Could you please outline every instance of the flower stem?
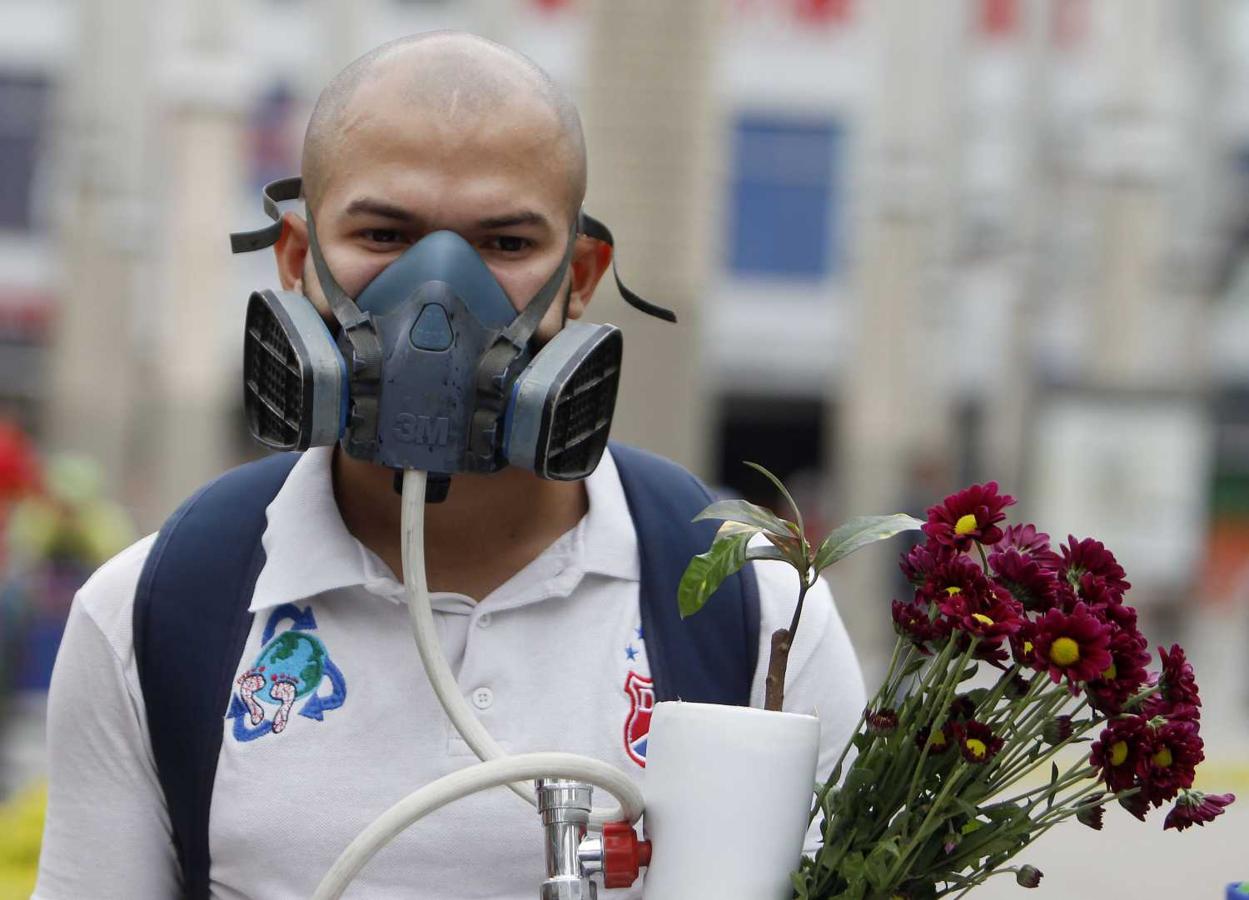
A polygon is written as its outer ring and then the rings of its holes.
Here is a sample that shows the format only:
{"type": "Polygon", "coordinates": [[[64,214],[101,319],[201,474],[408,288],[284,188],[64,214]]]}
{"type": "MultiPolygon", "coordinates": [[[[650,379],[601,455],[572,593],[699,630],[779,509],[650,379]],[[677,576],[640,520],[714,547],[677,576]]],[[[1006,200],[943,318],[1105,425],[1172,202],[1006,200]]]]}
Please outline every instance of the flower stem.
{"type": "Polygon", "coordinates": [[[891,697],[893,692],[889,687],[897,671],[904,670],[905,666],[910,660],[912,649],[908,647],[906,655],[902,656],[903,647],[908,643],[906,639],[900,636],[895,643],[887,673],[881,688],[870,703],[865,707],[846,741],[838,758],[830,770],[829,778],[817,795],[816,801],[809,815],[808,827],[825,803],[828,794],[836,785],[841,768],[853,744],[853,740],[865,723],[869,710],[879,706],[882,700],[891,697]],[[898,668],[901,661],[902,669],[898,668]]]}

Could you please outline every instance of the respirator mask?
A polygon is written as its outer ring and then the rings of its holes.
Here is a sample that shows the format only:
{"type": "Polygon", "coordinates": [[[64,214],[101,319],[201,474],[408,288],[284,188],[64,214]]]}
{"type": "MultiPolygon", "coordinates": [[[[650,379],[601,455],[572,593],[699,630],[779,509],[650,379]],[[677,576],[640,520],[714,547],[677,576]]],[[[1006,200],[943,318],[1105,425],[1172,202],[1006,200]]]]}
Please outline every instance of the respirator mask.
{"type": "MultiPolygon", "coordinates": [[[[549,479],[576,480],[591,474],[606,447],[620,375],[623,336],[616,326],[572,321],[540,348],[532,337],[566,277],[578,232],[612,244],[610,231],[583,213],[570,231],[561,263],[519,314],[478,253],[457,233],[442,230],[423,237],[383,270],[352,300],[326,266],[311,214],[307,214],[310,255],[337,327],[334,334],[303,293],[267,290],[252,293],[246,310],[244,358],[245,406],[251,434],[267,447],[287,451],[340,443],[350,456],[395,469],[417,469],[446,477],[458,472],[490,473],[514,464],[549,479]]],[[[299,199],[302,181],[296,177],[273,182],[264,188],[264,210],[275,222],[260,230],[230,235],[235,253],[272,246],[281,235],[280,202],[299,199]]],[[[675,323],[675,315],[634,295],[616,277],[623,299],[644,312],[675,323]]]]}

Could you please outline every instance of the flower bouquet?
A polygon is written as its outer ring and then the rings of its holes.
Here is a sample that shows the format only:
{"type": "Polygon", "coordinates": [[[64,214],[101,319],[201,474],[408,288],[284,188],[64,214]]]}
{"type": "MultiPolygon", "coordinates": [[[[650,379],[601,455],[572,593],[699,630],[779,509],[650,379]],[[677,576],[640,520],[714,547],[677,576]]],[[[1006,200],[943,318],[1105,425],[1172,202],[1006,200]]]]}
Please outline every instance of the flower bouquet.
{"type": "MultiPolygon", "coordinates": [[[[955,493],[928,510],[925,523],[906,515],[857,518],[834,531],[817,547],[807,542],[797,507],[792,523],[745,501],[722,501],[707,508],[701,517],[725,520],[710,550],[692,561],[678,592],[683,616],[697,612],[722,580],[749,560],[777,560],[795,566],[801,587],[791,625],[773,634],[766,707],[781,709],[786,662],[807,591],[821,571],[860,547],[908,530],[922,530],[925,540],[903,555],[900,566],[915,594],[891,604],[897,640],[884,682],[871,699],[826,783],[818,787],[809,820],[821,817],[822,847],[792,875],[795,898],[931,898],[965,893],[994,875],[1012,872],[1022,887],[1037,887],[1041,872],[1011,860],[1046,831],[1069,818],[1100,830],[1105,807],[1115,802],[1141,821],[1151,810],[1173,801],[1163,826],[1179,830],[1211,821],[1235,798],[1192,790],[1195,767],[1203,758],[1198,688],[1181,647],[1159,648],[1159,670],[1148,672],[1152,657],[1125,596],[1130,586],[1112,554],[1098,540],[1070,538],[1055,551],[1048,536],[1030,524],[1005,525],[1005,509],[1015,501],[991,482],[955,493]]],[[[761,468],[790,504],[794,503],[779,481],[761,468]]]]}

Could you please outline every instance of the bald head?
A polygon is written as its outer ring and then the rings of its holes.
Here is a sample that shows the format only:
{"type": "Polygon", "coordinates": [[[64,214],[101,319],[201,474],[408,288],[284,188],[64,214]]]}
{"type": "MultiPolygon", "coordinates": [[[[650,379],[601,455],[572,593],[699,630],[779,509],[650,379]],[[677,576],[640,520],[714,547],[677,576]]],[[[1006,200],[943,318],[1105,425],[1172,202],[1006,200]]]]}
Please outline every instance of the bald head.
{"type": "Polygon", "coordinates": [[[378,47],[351,63],[333,79],[317,100],[304,138],[302,165],[304,192],[310,209],[317,209],[329,183],[344,164],[355,121],[376,110],[361,108],[388,104],[392,115],[412,116],[434,128],[471,127],[474,121],[502,115],[523,116],[528,126],[549,137],[550,149],[567,169],[570,212],[575,215],[584,197],[586,185],[585,147],[579,115],[569,96],[530,58],[485,38],[461,32],[431,32],[398,39],[378,47]]]}

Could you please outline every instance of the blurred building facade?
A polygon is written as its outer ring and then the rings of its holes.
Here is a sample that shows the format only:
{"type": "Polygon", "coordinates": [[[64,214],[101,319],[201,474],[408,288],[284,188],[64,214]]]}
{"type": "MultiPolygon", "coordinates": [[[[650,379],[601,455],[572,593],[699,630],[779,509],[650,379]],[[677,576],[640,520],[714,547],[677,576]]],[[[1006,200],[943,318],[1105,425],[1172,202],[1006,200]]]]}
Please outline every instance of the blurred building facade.
{"type": "MultiPolygon", "coordinates": [[[[569,0],[0,0],[0,406],[58,449],[88,450],[101,460],[143,526],[152,528],[192,487],[251,453],[239,406],[240,324],[248,292],[275,281],[269,257],[228,257],[227,231],[261,222],[257,192],[264,181],[297,171],[301,130],[318,88],[345,62],[384,39],[431,28],[468,28],[529,53],[580,99],[592,158],[588,208],[614,226],[623,277],[683,314],[680,330],[638,321],[605,285],[592,313],[623,326],[629,351],[617,436],[658,449],[762,502],[775,502],[739,462],[757,459],[787,478],[817,521],[923,506],[969,480],[996,477],[1045,525],[1104,537],[1134,574],[1142,597],[1167,605],[1207,585],[1245,602],[1249,545],[1249,5],[1249,0],[706,0],[695,2],[569,0]]],[[[870,657],[881,636],[892,547],[833,574],[843,611],[870,657]]]]}

